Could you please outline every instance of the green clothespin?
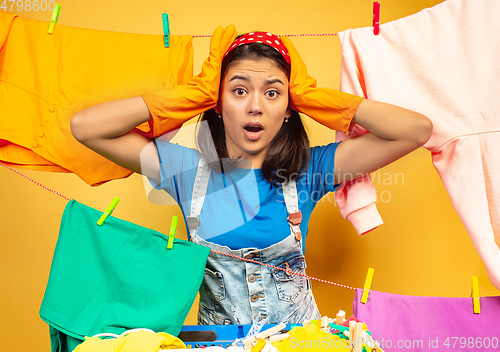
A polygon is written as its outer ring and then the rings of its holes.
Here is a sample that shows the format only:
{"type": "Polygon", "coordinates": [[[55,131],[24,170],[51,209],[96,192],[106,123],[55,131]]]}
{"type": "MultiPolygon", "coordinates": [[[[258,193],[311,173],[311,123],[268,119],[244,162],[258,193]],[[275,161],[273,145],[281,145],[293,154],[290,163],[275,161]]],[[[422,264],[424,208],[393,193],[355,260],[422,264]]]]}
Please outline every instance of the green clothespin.
{"type": "Polygon", "coordinates": [[[61,8],[62,7],[58,4],[55,4],[55,6],[52,15],[51,22],[49,26],[48,33],[51,34],[52,34],[56,23],[57,23],[59,16],[61,8]]]}
{"type": "Polygon", "coordinates": [[[170,33],[169,24],[168,14],[164,13],[162,15],[163,23],[164,41],[165,47],[168,48],[169,48],[169,37],[170,33]]]}
{"type": "Polygon", "coordinates": [[[120,200],[120,198],[116,197],[115,196],[113,200],[106,210],[102,215],[98,221],[97,220],[97,225],[101,226],[109,215],[111,215],[114,210],[119,202],[120,200]]]}
{"type": "Polygon", "coordinates": [[[172,249],[177,227],[178,219],[178,217],[177,216],[173,216],[172,219],[168,242],[167,245],[167,249],[172,249]]]}

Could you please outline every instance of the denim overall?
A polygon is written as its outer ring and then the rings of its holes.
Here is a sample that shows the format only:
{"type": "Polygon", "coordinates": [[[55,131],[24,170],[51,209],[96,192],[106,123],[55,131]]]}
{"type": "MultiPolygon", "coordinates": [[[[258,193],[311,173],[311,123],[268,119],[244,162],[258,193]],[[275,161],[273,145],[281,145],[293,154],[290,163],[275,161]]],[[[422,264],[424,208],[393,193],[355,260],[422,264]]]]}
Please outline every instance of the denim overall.
{"type": "MultiPolygon", "coordinates": [[[[311,284],[308,278],[262,265],[245,261],[211,251],[208,258],[203,281],[200,290],[200,303],[198,317],[198,324],[220,325],[225,324],[252,324],[252,320],[261,312],[263,317],[268,319],[267,323],[300,323],[306,320],[321,318],[311,290],[311,284]]],[[[283,185],[284,197],[288,213],[288,219],[291,229],[290,235],[282,241],[264,249],[249,248],[234,250],[204,240],[197,236],[197,230],[200,223],[199,219],[208,184],[210,168],[202,157],[198,166],[193,192],[190,215],[187,219],[191,241],[218,251],[300,273],[305,274],[306,264],[302,249],[302,237],[300,231],[301,214],[298,208],[297,190],[295,180],[283,185]]]]}

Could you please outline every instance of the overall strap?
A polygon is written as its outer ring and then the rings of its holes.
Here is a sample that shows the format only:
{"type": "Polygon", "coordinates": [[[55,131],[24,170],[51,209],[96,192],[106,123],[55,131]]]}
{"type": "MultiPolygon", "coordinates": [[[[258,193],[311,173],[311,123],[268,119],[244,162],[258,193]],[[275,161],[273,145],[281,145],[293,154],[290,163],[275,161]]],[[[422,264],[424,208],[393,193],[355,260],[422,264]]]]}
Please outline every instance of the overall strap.
{"type": "Polygon", "coordinates": [[[197,230],[200,224],[200,218],[199,218],[205,197],[208,184],[210,168],[203,157],[201,157],[198,166],[194,185],[192,195],[190,214],[187,218],[187,223],[190,235],[191,241],[197,236],[197,230]]]}
{"type": "Polygon", "coordinates": [[[282,184],[282,186],[285,202],[287,209],[288,215],[287,219],[290,226],[291,230],[295,235],[296,240],[300,242],[301,238],[300,224],[302,219],[302,215],[299,209],[298,204],[298,198],[295,180],[291,180],[282,184]]]}

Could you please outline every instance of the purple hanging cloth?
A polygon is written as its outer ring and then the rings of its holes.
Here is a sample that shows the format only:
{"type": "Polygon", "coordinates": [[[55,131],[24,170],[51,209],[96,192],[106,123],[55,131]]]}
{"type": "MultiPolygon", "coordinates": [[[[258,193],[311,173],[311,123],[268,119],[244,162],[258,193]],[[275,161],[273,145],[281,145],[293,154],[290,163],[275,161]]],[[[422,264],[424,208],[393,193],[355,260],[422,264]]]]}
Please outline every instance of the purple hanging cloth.
{"type": "Polygon", "coordinates": [[[426,297],[392,294],[370,290],[366,305],[360,302],[363,290],[357,288],[354,301],[353,312],[358,319],[366,324],[374,339],[380,342],[380,346],[386,351],[464,351],[498,351],[500,347],[500,296],[494,297],[480,297],[480,314],[473,313],[473,298],[449,297],[426,297]]]}

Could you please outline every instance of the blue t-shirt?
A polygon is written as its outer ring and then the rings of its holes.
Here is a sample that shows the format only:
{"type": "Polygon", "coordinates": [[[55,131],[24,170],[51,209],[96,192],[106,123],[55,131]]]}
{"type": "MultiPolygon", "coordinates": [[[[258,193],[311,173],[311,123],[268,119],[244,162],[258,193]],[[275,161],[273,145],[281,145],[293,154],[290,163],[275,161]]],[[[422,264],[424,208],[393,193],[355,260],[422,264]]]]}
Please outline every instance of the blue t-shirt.
{"type": "MultiPolygon", "coordinates": [[[[264,178],[260,169],[246,169],[237,167],[228,172],[222,173],[211,168],[207,190],[200,216],[200,224],[197,234],[204,240],[234,249],[249,248],[266,248],[282,240],[290,235],[290,227],[287,221],[287,211],[282,189],[273,186],[264,178]]],[[[157,189],[162,189],[169,193],[180,206],[185,220],[190,214],[192,193],[199,161],[201,155],[199,151],[157,139],[156,144],[160,161],[161,179],[160,184],[150,179],[151,184],[157,189]]],[[[302,213],[301,231],[303,238],[304,250],[310,216],[316,204],[326,193],[334,191],[339,185],[334,185],[334,158],[336,149],[339,143],[330,144],[311,148],[309,166],[301,178],[296,180],[299,208],[302,213]]]]}

